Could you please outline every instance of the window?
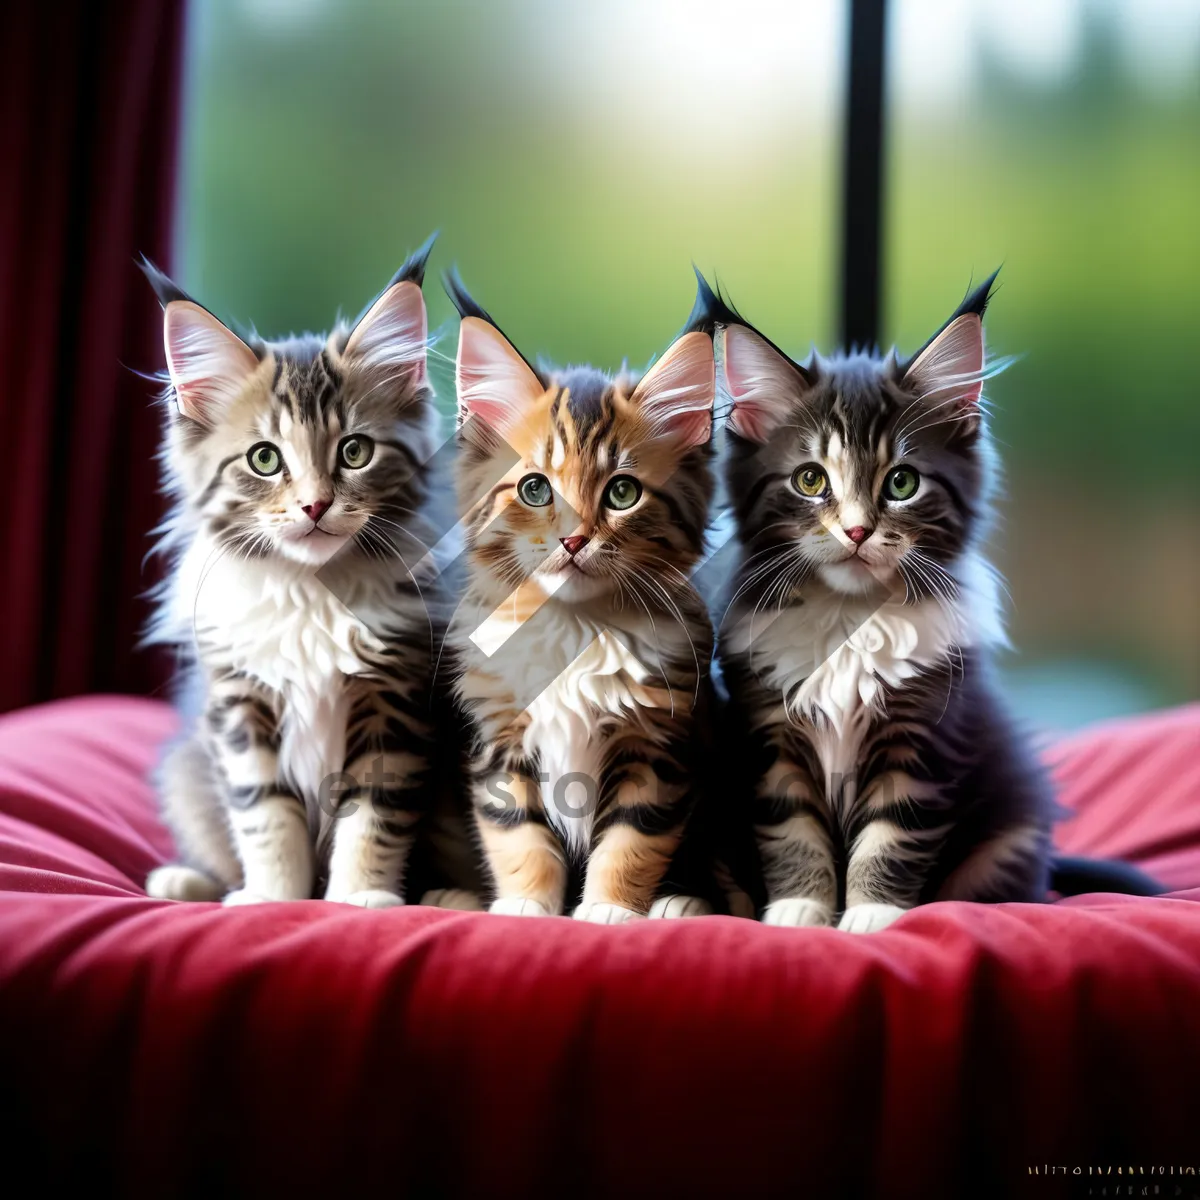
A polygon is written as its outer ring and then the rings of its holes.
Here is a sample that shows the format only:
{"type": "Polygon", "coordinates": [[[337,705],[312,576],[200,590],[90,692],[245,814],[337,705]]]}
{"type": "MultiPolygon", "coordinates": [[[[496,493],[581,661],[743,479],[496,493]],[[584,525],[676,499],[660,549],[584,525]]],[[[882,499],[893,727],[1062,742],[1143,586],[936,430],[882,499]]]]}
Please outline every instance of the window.
{"type": "MultiPolygon", "coordinates": [[[[736,7],[710,0],[512,0],[393,4],[348,0],[214,0],[193,6],[181,254],[185,283],[219,311],[275,332],[326,326],[337,307],[353,314],[433,227],[443,230],[435,268],[457,261],[469,286],[525,350],[568,361],[644,364],[681,325],[694,292],[688,262],[715,273],[758,326],[796,354],[837,335],[841,140],[850,0],[745,0],[736,7]]],[[[882,335],[910,350],[934,329],[975,277],[1005,265],[988,326],[992,347],[1019,360],[989,387],[1007,476],[996,555],[1011,585],[1015,644],[1007,675],[1022,710],[1054,726],[1192,697],[1200,690],[1200,544],[1194,462],[1200,441],[1200,404],[1190,368],[1200,227],[1193,214],[1200,191],[1200,9],[1190,0],[891,0],[888,10],[882,335]]],[[[442,405],[452,406],[450,306],[435,283],[427,289],[433,326],[446,321],[445,358],[433,364],[442,405]]]]}
{"type": "MultiPolygon", "coordinates": [[[[458,261],[468,286],[526,352],[616,368],[625,357],[639,366],[664,347],[688,314],[696,287],[688,263],[716,272],[762,323],[800,346],[827,339],[835,244],[835,127],[840,102],[844,5],[838,0],[748,0],[733,11],[715,0],[511,0],[392,4],[328,0],[213,0],[194,6],[184,179],[182,268],[187,284],[224,314],[255,322],[265,333],[326,326],[338,305],[353,313],[383,285],[391,269],[435,227],[443,233],[434,268],[458,261]]],[[[435,279],[428,291],[432,326],[450,317],[451,308],[435,279]]],[[[443,370],[439,398],[452,405],[452,389],[443,370]]]]}
{"type": "Polygon", "coordinates": [[[1062,724],[1194,697],[1200,692],[1200,535],[1196,465],[1200,434],[1200,404],[1193,359],[1200,236],[1200,7],[1188,0],[892,0],[890,17],[890,109],[886,190],[886,334],[912,348],[943,318],[968,284],[1002,263],[1001,285],[988,318],[989,345],[1020,358],[988,387],[1006,476],[996,554],[1012,593],[1012,633],[1020,652],[1008,671],[1021,708],[1047,723],[1062,724]]]}

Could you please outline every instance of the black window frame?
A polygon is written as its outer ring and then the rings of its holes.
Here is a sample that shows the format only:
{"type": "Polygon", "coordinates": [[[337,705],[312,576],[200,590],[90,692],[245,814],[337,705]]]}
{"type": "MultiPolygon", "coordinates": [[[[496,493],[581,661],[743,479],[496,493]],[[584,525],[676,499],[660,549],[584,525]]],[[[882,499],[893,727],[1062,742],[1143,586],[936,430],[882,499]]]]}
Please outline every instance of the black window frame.
{"type": "Polygon", "coordinates": [[[839,338],[843,347],[871,348],[879,344],[881,320],[883,255],[884,114],[885,110],[887,0],[849,0],[849,35],[843,124],[841,193],[839,338]]]}

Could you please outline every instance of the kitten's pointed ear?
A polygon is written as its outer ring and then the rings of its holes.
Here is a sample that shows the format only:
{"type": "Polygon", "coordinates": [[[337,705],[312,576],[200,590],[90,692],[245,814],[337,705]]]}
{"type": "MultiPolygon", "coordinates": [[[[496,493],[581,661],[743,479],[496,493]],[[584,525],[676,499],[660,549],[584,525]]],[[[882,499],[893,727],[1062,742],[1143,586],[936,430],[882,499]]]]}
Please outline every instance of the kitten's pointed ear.
{"type": "Polygon", "coordinates": [[[976,409],[980,402],[986,355],[982,320],[991,296],[998,271],[993,273],[979,287],[970,292],[942,328],[909,362],[898,369],[900,381],[924,399],[944,403],[955,399],[962,409],[976,409]]]}
{"type": "Polygon", "coordinates": [[[675,442],[683,449],[709,442],[712,430],[712,412],[715,393],[715,365],[712,340],[706,332],[692,331],[681,335],[650,369],[635,388],[631,400],[653,423],[656,433],[675,442]]]}
{"type": "Polygon", "coordinates": [[[178,408],[182,415],[206,425],[214,423],[222,408],[234,398],[259,364],[259,357],[248,345],[205,308],[196,302],[148,259],[144,257],[139,264],[164,309],[164,344],[169,375],[174,389],[178,408]]]}
{"type": "Polygon", "coordinates": [[[460,423],[473,416],[501,435],[518,423],[545,391],[543,384],[521,355],[498,328],[482,317],[470,315],[461,320],[456,365],[456,381],[460,423]]]}
{"type": "Polygon", "coordinates": [[[776,428],[785,421],[796,401],[811,386],[808,372],[792,361],[764,337],[744,324],[729,324],[722,334],[725,380],[733,405],[727,424],[732,433],[755,442],[765,442],[776,428]]]}
{"type": "Polygon", "coordinates": [[[981,395],[985,354],[982,320],[977,314],[964,314],[953,319],[913,361],[903,375],[905,384],[918,392],[922,399],[937,402],[956,401],[964,410],[977,408],[981,395]]]}
{"type": "Polygon", "coordinates": [[[168,368],[180,412],[185,416],[202,424],[211,425],[236,396],[259,365],[259,358],[250,347],[207,310],[190,300],[173,299],[164,308],[164,339],[168,368]]]}
{"type": "Polygon", "coordinates": [[[345,356],[359,361],[368,368],[392,371],[401,376],[408,373],[410,385],[421,386],[427,384],[427,314],[420,283],[411,277],[392,282],[358,321],[346,344],[345,356]]]}

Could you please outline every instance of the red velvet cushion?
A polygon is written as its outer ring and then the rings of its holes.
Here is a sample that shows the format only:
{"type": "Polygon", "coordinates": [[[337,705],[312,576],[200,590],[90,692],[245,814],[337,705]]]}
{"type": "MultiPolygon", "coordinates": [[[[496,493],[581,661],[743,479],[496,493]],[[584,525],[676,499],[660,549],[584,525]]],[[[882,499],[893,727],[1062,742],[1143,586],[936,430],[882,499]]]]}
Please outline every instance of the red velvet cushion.
{"type": "Polygon", "coordinates": [[[0,1094],[9,1102],[7,1167],[34,1158],[43,1186],[67,1182],[125,1196],[189,1194],[454,1195],[1065,1195],[1072,1177],[1031,1187],[1031,1166],[1200,1165],[1200,705],[1095,730],[1054,747],[1050,756],[1073,816],[1059,831],[1066,850],[1131,856],[1180,891],[1177,898],[1085,897],[1045,906],[928,905],[875,936],[768,928],[726,917],[605,927],[410,908],[372,913],[318,902],[240,909],[149,901],[140,888],[147,871],[171,853],[143,777],[174,718],[159,702],[94,697],[0,718],[0,1094]]]}

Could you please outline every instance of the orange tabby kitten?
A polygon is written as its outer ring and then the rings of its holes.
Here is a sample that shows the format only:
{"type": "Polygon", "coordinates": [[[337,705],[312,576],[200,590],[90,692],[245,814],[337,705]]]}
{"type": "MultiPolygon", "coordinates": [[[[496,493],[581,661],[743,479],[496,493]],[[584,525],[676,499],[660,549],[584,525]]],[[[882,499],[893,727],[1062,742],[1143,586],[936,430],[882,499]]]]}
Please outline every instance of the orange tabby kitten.
{"type": "Polygon", "coordinates": [[[713,485],[710,462],[715,371],[711,336],[703,332],[684,333],[640,380],[587,367],[534,368],[455,279],[449,285],[462,319],[457,361],[460,452],[459,487],[471,576],[449,638],[458,667],[457,692],[473,726],[472,795],[475,819],[494,890],[490,911],[518,915],[559,915],[577,893],[576,918],[603,923],[704,910],[696,899],[656,896],[688,820],[711,707],[709,668],[713,633],[703,604],[687,580],[700,555],[713,485]]]}

